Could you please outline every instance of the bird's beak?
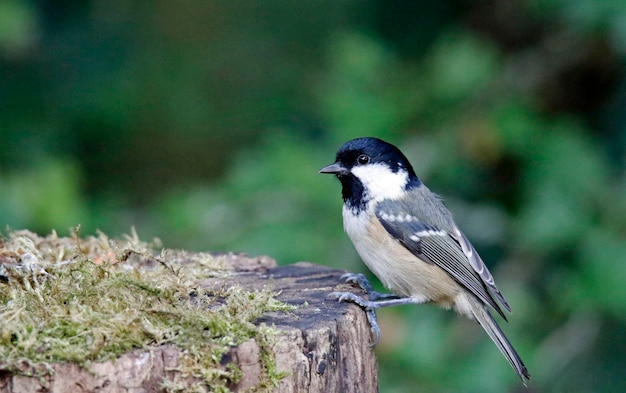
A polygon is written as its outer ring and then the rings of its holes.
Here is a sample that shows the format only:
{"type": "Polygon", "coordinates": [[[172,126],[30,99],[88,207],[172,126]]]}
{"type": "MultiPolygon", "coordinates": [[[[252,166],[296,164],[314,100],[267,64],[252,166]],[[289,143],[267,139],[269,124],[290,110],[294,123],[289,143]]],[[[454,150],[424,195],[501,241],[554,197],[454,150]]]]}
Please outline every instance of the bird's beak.
{"type": "Polygon", "coordinates": [[[319,170],[319,173],[326,174],[338,174],[346,172],[346,168],[339,163],[337,162],[336,162],[332,164],[327,166],[326,166],[319,170]]]}

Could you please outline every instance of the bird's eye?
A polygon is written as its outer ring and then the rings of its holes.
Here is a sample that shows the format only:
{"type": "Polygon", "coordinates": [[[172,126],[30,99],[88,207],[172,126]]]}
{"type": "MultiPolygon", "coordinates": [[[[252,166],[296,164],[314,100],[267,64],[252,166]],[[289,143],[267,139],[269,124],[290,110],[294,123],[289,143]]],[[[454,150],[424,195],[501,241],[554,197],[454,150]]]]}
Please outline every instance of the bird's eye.
{"type": "Polygon", "coordinates": [[[365,154],[362,154],[358,156],[357,160],[358,164],[363,165],[368,164],[370,160],[370,158],[369,156],[365,154]]]}

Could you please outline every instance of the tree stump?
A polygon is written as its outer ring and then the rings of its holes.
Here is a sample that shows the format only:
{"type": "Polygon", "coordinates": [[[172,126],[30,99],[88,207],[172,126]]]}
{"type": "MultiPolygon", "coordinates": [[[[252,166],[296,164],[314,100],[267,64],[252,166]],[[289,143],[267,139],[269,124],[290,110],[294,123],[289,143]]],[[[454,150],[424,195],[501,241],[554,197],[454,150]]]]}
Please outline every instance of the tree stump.
{"type": "MultiPolygon", "coordinates": [[[[232,362],[238,366],[242,374],[239,380],[227,388],[235,392],[271,391],[278,392],[378,392],[376,359],[374,351],[367,345],[371,340],[369,326],[363,311],[355,305],[326,299],[327,294],[333,291],[357,290],[339,282],[343,271],[303,262],[280,267],[270,258],[250,258],[239,255],[229,255],[227,259],[234,269],[227,278],[209,278],[203,285],[239,286],[249,290],[269,288],[277,294],[275,299],[297,307],[291,311],[274,311],[263,314],[255,323],[275,327],[278,331],[276,338],[268,348],[263,348],[253,338],[233,348],[220,360],[225,367],[232,362]],[[283,377],[273,385],[260,384],[262,376],[261,359],[267,349],[274,358],[275,372],[283,377]]],[[[193,377],[179,379],[183,384],[173,388],[163,387],[164,378],[174,379],[179,371],[181,352],[176,346],[161,345],[147,350],[133,350],[115,360],[89,364],[83,367],[70,363],[52,363],[44,377],[36,376],[37,370],[23,370],[18,374],[0,370],[0,393],[55,392],[127,392],[186,391],[183,381],[193,383],[193,377]]]]}

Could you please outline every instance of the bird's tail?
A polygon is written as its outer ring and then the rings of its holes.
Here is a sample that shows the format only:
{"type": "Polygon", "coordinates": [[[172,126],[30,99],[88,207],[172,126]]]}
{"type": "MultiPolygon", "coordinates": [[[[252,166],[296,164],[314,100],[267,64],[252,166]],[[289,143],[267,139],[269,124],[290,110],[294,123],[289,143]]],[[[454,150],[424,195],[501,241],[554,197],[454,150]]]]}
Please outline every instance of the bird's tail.
{"type": "Polygon", "coordinates": [[[472,299],[471,304],[471,310],[475,318],[508,361],[525,385],[530,379],[530,375],[524,363],[499,326],[491,315],[486,309],[484,305],[477,300],[472,299]]]}

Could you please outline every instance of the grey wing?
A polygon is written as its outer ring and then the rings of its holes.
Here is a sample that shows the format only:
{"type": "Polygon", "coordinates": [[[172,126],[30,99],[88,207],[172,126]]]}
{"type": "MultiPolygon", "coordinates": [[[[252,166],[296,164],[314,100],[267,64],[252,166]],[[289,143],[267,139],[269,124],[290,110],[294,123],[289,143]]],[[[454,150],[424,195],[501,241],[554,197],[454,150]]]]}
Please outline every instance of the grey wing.
{"type": "Polygon", "coordinates": [[[387,204],[387,208],[379,207],[376,212],[377,217],[385,229],[406,248],[412,253],[428,263],[432,263],[442,268],[464,287],[495,310],[506,320],[505,315],[490,293],[490,288],[509,312],[510,308],[493,282],[493,278],[476,252],[463,234],[459,240],[456,233],[450,233],[435,226],[425,224],[416,217],[410,214],[398,211],[391,211],[387,204]],[[472,255],[478,259],[472,260],[472,255]]]}
{"type": "Polygon", "coordinates": [[[474,271],[479,274],[481,279],[489,289],[493,293],[508,312],[512,312],[508,303],[500,291],[495,284],[493,277],[490,272],[473,246],[462,232],[454,225],[454,234],[465,255],[466,255],[474,271]]]}

